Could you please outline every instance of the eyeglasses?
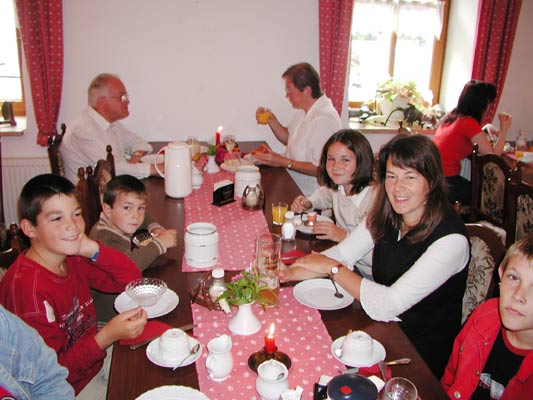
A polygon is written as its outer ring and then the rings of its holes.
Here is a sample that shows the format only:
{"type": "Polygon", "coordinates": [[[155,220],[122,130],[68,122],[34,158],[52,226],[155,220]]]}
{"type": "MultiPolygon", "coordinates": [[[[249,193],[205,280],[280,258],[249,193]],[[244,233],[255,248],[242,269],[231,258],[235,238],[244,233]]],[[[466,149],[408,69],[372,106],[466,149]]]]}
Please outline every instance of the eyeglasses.
{"type": "Polygon", "coordinates": [[[130,97],[128,93],[127,93],[120,96],[107,96],[105,97],[112,98],[116,98],[120,99],[122,103],[128,102],[130,101],[130,97]]]}

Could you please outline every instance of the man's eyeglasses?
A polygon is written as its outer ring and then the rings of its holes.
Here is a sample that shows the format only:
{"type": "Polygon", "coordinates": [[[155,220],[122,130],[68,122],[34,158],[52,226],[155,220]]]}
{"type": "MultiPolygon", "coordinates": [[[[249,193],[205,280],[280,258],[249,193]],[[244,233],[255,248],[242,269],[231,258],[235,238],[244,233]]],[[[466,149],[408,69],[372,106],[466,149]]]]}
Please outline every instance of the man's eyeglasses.
{"type": "Polygon", "coordinates": [[[127,93],[120,96],[107,96],[105,97],[112,98],[117,98],[121,100],[121,102],[125,103],[130,101],[129,93],[128,95],[127,93]]]}

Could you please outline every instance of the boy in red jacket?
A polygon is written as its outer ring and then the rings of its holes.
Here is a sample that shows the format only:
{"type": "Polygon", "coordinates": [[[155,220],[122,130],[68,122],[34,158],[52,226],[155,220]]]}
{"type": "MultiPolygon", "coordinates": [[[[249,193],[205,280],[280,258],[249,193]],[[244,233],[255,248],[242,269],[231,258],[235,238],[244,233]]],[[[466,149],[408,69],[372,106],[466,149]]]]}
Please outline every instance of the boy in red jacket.
{"type": "Polygon", "coordinates": [[[59,363],[69,370],[68,381],[78,394],[101,369],[107,348],[117,340],[134,338],[141,334],[147,321],[145,310],[137,308],[118,315],[97,332],[97,319],[89,287],[108,292],[121,292],[129,282],[141,276],[139,269],[123,254],[89,239],[84,233],[85,226],[73,184],[61,176],[45,174],[33,178],[24,185],[19,199],[20,225],[24,234],[30,238],[31,247],[17,258],[0,283],[0,303],[38,331],[48,346],[57,351],[59,363]]]}
{"type": "Polygon", "coordinates": [[[500,280],[500,299],[491,299],[477,307],[467,321],[455,341],[452,353],[441,382],[451,399],[487,399],[506,400],[529,399],[533,394],[533,233],[513,245],[508,251],[499,269],[500,280]]]}

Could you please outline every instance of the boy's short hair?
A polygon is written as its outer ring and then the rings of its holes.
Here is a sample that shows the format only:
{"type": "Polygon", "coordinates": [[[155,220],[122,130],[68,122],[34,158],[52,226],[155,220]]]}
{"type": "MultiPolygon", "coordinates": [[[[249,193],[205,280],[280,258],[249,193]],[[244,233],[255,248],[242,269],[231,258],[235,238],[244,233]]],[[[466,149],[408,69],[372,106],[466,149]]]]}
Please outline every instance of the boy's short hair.
{"type": "Polygon", "coordinates": [[[514,243],[508,250],[503,260],[500,265],[502,272],[505,271],[510,262],[514,257],[518,257],[523,258],[526,263],[533,267],[533,234],[529,234],[529,235],[514,243]]]}
{"type": "Polygon", "coordinates": [[[125,174],[117,176],[107,183],[103,198],[103,202],[111,207],[112,207],[120,194],[135,194],[138,198],[147,200],[149,196],[142,181],[133,176],[125,174]]]}
{"type": "Polygon", "coordinates": [[[37,226],[37,216],[41,213],[44,202],[54,196],[61,194],[78,198],[78,194],[74,185],[67,179],[59,175],[51,174],[42,174],[34,177],[27,182],[23,187],[20,194],[18,202],[18,211],[20,219],[27,219],[32,225],[37,226]]]}

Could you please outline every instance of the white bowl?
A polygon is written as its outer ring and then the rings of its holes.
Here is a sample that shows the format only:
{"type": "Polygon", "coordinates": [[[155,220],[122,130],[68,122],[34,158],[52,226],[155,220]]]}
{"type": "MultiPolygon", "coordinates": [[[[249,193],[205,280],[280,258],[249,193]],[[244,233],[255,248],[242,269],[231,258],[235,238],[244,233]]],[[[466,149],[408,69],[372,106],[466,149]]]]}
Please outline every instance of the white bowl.
{"type": "Polygon", "coordinates": [[[127,285],[125,290],[129,297],[137,304],[142,307],[150,307],[156,305],[167,289],[167,286],[165,282],[159,279],[153,278],[141,278],[131,282],[127,285]]]}

